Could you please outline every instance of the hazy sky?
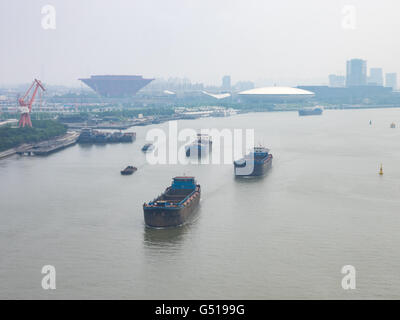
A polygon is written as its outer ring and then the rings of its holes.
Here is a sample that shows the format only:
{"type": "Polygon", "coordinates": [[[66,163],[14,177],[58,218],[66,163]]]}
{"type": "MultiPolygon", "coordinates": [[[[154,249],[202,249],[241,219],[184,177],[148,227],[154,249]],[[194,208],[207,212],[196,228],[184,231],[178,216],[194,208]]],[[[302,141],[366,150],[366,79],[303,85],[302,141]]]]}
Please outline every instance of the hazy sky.
{"type": "Polygon", "coordinates": [[[11,83],[30,82],[35,76],[50,84],[80,85],[77,78],[98,74],[140,74],[146,77],[188,77],[194,82],[203,82],[207,84],[220,84],[223,75],[230,74],[233,82],[240,80],[258,81],[265,79],[281,85],[326,82],[328,73],[345,73],[345,60],[355,57],[366,59],[369,67],[383,67],[385,72],[400,72],[400,0],[334,0],[330,1],[312,0],[236,0],[61,0],[0,0],[0,86],[11,83]],[[42,28],[42,7],[48,4],[56,8],[56,30],[46,30],[42,28]],[[355,29],[343,28],[342,23],[345,15],[341,12],[346,5],[354,5],[356,10],[355,29]]]}

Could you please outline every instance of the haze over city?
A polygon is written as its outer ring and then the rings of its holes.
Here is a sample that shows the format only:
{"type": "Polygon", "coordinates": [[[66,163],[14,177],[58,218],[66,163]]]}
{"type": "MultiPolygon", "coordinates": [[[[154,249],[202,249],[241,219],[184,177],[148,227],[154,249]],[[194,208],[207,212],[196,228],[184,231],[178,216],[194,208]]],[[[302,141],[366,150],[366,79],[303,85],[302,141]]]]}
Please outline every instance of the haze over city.
{"type": "MultiPolygon", "coordinates": [[[[281,315],[292,309],[297,317],[307,300],[312,300],[307,314],[348,313],[341,307],[323,306],[321,300],[367,300],[369,314],[372,299],[399,299],[400,205],[400,87],[399,0],[282,0],[278,1],[258,0],[0,0],[0,300],[127,300],[128,314],[144,314],[143,319],[213,318],[256,319],[259,314],[269,315],[274,302],[281,315]],[[286,307],[282,300],[297,300],[286,307]]],[[[99,307],[91,304],[88,310],[114,313],[122,308],[101,302],[99,307]]],[[[14,313],[26,309],[32,317],[33,305],[19,309],[14,302],[7,304],[14,313]]],[[[360,302],[345,305],[361,309],[360,302]]],[[[43,315],[43,303],[38,308],[43,315]]]]}
{"type": "Polygon", "coordinates": [[[138,74],[152,78],[186,77],[195,82],[219,84],[223,74],[231,74],[232,81],[249,80],[270,85],[327,84],[327,74],[345,74],[345,61],[352,58],[360,58],[368,61],[368,67],[381,67],[386,72],[400,72],[400,45],[395,41],[400,25],[398,17],[400,3],[394,0],[376,1],[371,0],[322,2],[314,0],[300,1],[285,0],[281,1],[120,1],[93,0],[89,1],[19,1],[3,0],[0,4],[0,36],[2,43],[0,54],[0,85],[26,83],[36,76],[46,83],[79,86],[78,78],[98,74],[138,74]],[[56,8],[56,30],[46,30],[42,28],[42,7],[50,4],[56,8]],[[354,28],[343,28],[344,6],[354,6],[356,18],[354,28]]]}

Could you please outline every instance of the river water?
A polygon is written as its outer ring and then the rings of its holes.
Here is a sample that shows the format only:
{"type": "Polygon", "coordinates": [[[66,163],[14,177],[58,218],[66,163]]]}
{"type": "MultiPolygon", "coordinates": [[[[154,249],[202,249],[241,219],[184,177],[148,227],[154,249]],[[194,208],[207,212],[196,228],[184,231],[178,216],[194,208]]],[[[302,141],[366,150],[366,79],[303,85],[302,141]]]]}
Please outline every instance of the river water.
{"type": "Polygon", "coordinates": [[[389,129],[391,121],[400,124],[400,109],[378,109],[374,110],[326,110],[322,116],[299,117],[295,112],[250,113],[230,117],[178,121],[178,128],[215,128],[219,129],[254,128],[256,141],[269,146],[274,157],[272,170],[262,179],[233,179],[233,165],[178,164],[150,165],[141,151],[148,130],[156,128],[168,129],[168,123],[130,129],[138,133],[136,141],[131,144],[85,146],[77,145],[43,158],[14,156],[0,161],[0,298],[45,299],[75,298],[190,299],[313,299],[400,298],[400,128],[389,129]],[[169,185],[172,177],[181,174],[195,175],[202,188],[202,198],[196,221],[180,228],[164,230],[149,229],[144,226],[142,203],[152,199],[169,185]],[[56,269],[56,290],[44,290],[41,285],[43,265],[53,265],[56,269]],[[353,265],[356,271],[356,290],[343,290],[341,283],[344,276],[340,271],[344,265],[353,265]],[[121,176],[119,171],[129,164],[137,166],[139,170],[131,176],[121,176]],[[378,175],[379,164],[383,164],[384,176],[378,175]]]}

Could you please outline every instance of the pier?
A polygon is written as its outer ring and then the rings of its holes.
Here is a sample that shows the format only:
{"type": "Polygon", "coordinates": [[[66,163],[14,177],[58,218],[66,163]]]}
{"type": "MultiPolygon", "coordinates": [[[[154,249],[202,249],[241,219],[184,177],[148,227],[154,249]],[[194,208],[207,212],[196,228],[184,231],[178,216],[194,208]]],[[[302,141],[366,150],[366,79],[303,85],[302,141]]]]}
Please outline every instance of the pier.
{"type": "Polygon", "coordinates": [[[45,141],[40,142],[29,147],[17,148],[15,153],[20,155],[39,156],[44,156],[54,152],[58,151],[67,147],[71,146],[76,143],[79,136],[79,132],[71,131],[65,135],[57,138],[45,141]]]}

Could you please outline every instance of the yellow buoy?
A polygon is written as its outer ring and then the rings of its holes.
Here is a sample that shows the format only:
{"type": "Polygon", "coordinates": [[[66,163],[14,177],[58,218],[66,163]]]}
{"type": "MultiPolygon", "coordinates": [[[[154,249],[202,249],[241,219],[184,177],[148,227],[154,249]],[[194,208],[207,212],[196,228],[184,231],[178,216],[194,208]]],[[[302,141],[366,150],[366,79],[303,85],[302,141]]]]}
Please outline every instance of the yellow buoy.
{"type": "Polygon", "coordinates": [[[380,166],[379,175],[383,175],[383,170],[382,163],[380,166]]]}

